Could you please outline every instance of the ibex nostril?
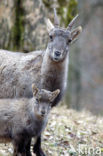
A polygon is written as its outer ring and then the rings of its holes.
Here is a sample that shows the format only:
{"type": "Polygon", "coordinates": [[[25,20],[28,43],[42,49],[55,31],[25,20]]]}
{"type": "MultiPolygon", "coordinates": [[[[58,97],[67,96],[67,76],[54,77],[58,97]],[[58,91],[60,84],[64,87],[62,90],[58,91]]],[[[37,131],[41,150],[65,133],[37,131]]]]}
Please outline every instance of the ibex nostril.
{"type": "Polygon", "coordinates": [[[41,111],[41,114],[44,115],[45,115],[45,111],[41,111]]]}
{"type": "Polygon", "coordinates": [[[61,52],[59,51],[55,51],[55,55],[58,56],[62,55],[61,54],[61,52]]]}

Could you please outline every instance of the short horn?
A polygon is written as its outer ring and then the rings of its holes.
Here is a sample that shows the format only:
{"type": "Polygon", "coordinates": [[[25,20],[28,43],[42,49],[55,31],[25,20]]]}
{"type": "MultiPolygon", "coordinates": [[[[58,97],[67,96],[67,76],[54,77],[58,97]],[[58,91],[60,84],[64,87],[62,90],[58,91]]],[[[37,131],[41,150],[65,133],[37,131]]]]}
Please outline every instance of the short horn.
{"type": "Polygon", "coordinates": [[[69,24],[67,28],[67,30],[71,30],[75,22],[79,15],[77,14],[72,20],[69,24]]]}
{"type": "Polygon", "coordinates": [[[54,26],[49,19],[45,19],[45,20],[47,27],[48,32],[50,32],[54,27],[54,26]]]}
{"type": "Polygon", "coordinates": [[[54,23],[55,27],[58,27],[59,25],[59,20],[57,16],[56,9],[54,7],[54,23]]]}

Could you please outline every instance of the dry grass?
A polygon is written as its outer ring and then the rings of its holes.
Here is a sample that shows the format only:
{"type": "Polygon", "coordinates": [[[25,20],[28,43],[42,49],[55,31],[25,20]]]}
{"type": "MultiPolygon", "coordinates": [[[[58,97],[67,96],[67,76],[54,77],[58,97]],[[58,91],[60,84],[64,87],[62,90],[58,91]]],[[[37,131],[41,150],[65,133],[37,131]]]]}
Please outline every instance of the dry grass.
{"type": "Polygon", "coordinates": [[[90,113],[86,111],[79,112],[72,110],[67,109],[64,107],[58,107],[53,110],[47,127],[45,132],[44,133],[44,142],[43,147],[49,156],[68,156],[70,155],[83,156],[81,155],[85,156],[89,155],[90,156],[103,155],[98,153],[102,153],[103,149],[103,118],[94,116],[90,113]],[[82,150],[80,154],[80,149],[82,150]]]}
{"type": "MultiPolygon", "coordinates": [[[[66,107],[56,107],[58,108],[54,108],[50,116],[50,118],[46,129],[43,136],[42,146],[45,152],[48,156],[72,156],[70,155],[77,156],[102,156],[103,154],[103,118],[101,117],[97,117],[86,111],[78,112],[70,109],[66,109],[66,107]]],[[[5,146],[6,145],[2,144],[0,146],[0,156],[10,156],[12,152],[12,149],[10,144],[5,146]]]]}

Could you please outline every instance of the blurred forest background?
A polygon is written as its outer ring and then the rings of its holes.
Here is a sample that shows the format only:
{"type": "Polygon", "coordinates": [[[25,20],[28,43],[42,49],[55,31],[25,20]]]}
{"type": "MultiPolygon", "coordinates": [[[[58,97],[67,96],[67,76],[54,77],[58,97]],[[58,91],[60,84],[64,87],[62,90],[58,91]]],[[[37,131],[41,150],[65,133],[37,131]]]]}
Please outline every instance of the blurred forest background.
{"type": "Polygon", "coordinates": [[[66,27],[72,18],[78,13],[80,15],[77,22],[77,25],[82,25],[83,31],[79,38],[77,42],[71,46],[70,51],[70,59],[69,74],[67,92],[65,99],[66,104],[70,107],[74,108],[78,110],[85,108],[97,114],[103,114],[103,0],[0,0],[0,48],[9,50],[16,51],[28,52],[41,49],[45,49],[48,41],[48,36],[45,23],[45,17],[49,17],[53,22],[53,8],[56,7],[57,11],[60,21],[61,25],[66,27]]]}

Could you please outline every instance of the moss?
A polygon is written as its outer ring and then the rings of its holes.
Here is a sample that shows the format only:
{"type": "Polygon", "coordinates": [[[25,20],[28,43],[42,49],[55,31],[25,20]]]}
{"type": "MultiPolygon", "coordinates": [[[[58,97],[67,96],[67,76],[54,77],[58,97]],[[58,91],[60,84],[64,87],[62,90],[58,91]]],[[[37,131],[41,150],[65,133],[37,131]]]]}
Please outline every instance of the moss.
{"type": "Polygon", "coordinates": [[[70,1],[66,3],[65,1],[65,6],[63,2],[61,4],[61,0],[58,0],[58,2],[60,6],[58,9],[58,14],[60,15],[61,19],[61,24],[63,24],[67,27],[68,24],[73,18],[77,13],[78,12],[77,9],[77,4],[78,4],[77,0],[68,0],[70,1]]]}
{"type": "Polygon", "coordinates": [[[51,1],[45,0],[43,0],[44,5],[48,8],[51,8],[52,0],[51,1]]]}
{"type": "MultiPolygon", "coordinates": [[[[78,12],[77,9],[77,4],[78,4],[77,0],[57,0],[58,6],[57,8],[57,12],[60,17],[60,24],[63,25],[67,26],[68,24],[73,18],[77,13],[78,12]]],[[[43,0],[43,2],[45,6],[48,10],[49,12],[50,10],[52,14],[53,9],[52,11],[53,8],[51,7],[54,5],[52,5],[54,1],[52,0],[51,1],[47,0],[43,0]]]]}
{"type": "Polygon", "coordinates": [[[23,46],[23,40],[24,26],[24,9],[23,11],[21,0],[16,0],[16,2],[15,7],[16,5],[15,12],[15,22],[11,32],[11,37],[10,42],[11,42],[12,42],[13,46],[12,48],[10,45],[12,43],[10,43],[9,42],[8,49],[16,51],[17,50],[21,50],[23,46]]]}
{"type": "Polygon", "coordinates": [[[78,12],[77,8],[77,4],[78,4],[77,0],[70,0],[68,4],[67,13],[65,25],[67,26],[68,24],[73,18],[77,13],[78,12]]]}
{"type": "Polygon", "coordinates": [[[65,6],[66,2],[66,0],[58,0],[59,5],[61,6],[65,6]]]}

